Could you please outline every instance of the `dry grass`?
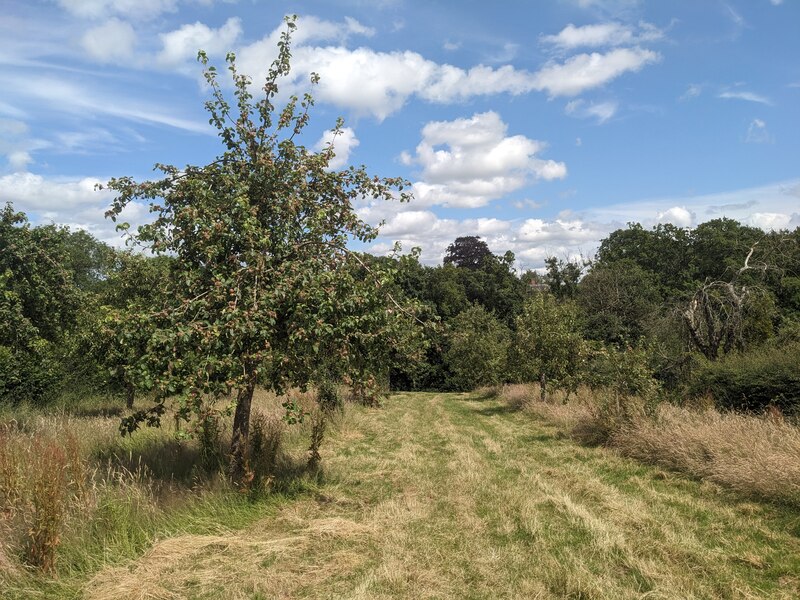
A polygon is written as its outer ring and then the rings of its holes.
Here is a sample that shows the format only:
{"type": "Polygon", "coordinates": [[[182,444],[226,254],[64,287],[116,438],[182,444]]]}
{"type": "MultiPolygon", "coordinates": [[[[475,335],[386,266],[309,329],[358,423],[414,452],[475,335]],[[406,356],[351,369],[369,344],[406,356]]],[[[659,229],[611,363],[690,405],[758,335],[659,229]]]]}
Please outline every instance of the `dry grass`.
{"type": "Polygon", "coordinates": [[[321,451],[324,483],[313,495],[296,498],[243,530],[160,540],[139,560],[99,572],[85,591],[87,597],[99,599],[150,598],[545,598],[796,598],[800,592],[800,544],[791,529],[797,514],[719,495],[719,489],[652,469],[603,449],[584,448],[486,395],[404,394],[389,399],[381,411],[354,406],[336,426],[321,451]]]}
{"type": "MultiPolygon", "coordinates": [[[[196,513],[224,506],[233,492],[219,473],[227,442],[228,421],[221,421],[206,429],[206,440],[178,440],[174,435],[177,423],[167,414],[160,429],[145,429],[123,439],[118,432],[119,416],[91,410],[91,416],[81,416],[61,410],[45,414],[24,408],[16,412],[0,412],[0,597],[5,597],[4,587],[17,590],[16,597],[32,597],[41,586],[48,590],[52,580],[37,574],[30,566],[58,577],[81,577],[94,571],[104,564],[139,554],[159,531],[178,531],[185,523],[195,528],[208,518],[196,513]]],[[[288,481],[303,471],[296,466],[305,462],[309,427],[298,427],[289,433],[284,426],[282,398],[259,390],[254,401],[250,462],[254,477],[250,497],[257,498],[268,492],[285,470],[288,481]],[[290,451],[301,454],[297,459],[290,451]]],[[[306,411],[314,407],[314,394],[294,392],[293,397],[306,411]]],[[[236,505],[248,502],[244,497],[236,505]]]]}
{"type": "Polygon", "coordinates": [[[708,410],[699,412],[666,405],[661,407],[656,420],[637,419],[617,432],[612,439],[612,445],[625,455],[710,480],[747,495],[791,503],[800,506],[800,429],[779,417],[769,416],[760,417],[708,410]]]}
{"type": "Polygon", "coordinates": [[[761,416],[719,412],[704,403],[694,408],[684,408],[665,403],[659,406],[652,417],[645,417],[641,401],[635,398],[626,399],[622,408],[615,407],[612,401],[583,388],[567,402],[562,396],[552,403],[537,402],[538,386],[509,386],[500,397],[512,407],[524,404],[525,411],[559,427],[581,443],[606,444],[624,455],[644,462],[712,481],[747,496],[788,503],[800,506],[800,428],[786,421],[778,413],[761,416]]]}

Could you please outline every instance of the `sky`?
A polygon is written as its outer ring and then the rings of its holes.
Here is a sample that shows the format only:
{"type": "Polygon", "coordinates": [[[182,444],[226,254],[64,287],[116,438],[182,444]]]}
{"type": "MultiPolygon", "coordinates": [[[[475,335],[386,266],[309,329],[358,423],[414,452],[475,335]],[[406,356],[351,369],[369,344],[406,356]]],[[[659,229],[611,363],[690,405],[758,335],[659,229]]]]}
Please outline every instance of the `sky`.
{"type": "MultiPolygon", "coordinates": [[[[382,225],[380,236],[368,249],[381,255],[400,241],[404,252],[420,246],[424,264],[440,264],[447,246],[458,236],[481,235],[494,253],[515,252],[518,270],[541,269],[548,255],[564,259],[591,258],[603,237],[630,222],[688,227],[724,216],[766,229],[795,229],[800,219],[800,0],[498,0],[494,2],[467,0],[4,0],[0,23],[0,203],[11,202],[35,223],[57,223],[84,230],[117,247],[124,243],[104,214],[114,197],[94,186],[113,177],[154,178],[153,164],[203,165],[223,151],[202,107],[209,94],[196,58],[199,48],[220,68],[228,51],[236,52],[238,68],[259,82],[274,57],[284,15],[298,14],[290,75],[280,88],[285,95],[308,91],[311,71],[320,74],[309,126],[300,142],[311,148],[323,148],[339,115],[345,119],[345,130],[335,141],[334,168],[363,164],[375,175],[407,178],[415,196],[409,203],[363,200],[356,207],[363,220],[382,225]]],[[[135,224],[148,220],[148,206],[135,203],[126,209],[125,220],[135,224]]]]}

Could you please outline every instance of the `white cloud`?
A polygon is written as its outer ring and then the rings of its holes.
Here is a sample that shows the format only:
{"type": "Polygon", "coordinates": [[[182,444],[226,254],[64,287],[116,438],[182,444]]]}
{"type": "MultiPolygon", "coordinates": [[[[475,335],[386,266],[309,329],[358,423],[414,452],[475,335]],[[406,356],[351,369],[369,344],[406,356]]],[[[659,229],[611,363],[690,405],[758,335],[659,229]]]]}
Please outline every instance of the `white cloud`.
{"type": "Polygon", "coordinates": [[[107,193],[100,193],[95,191],[95,185],[103,182],[95,178],[85,178],[77,180],[63,181],[47,179],[40,175],[28,172],[17,172],[0,178],[0,196],[14,203],[19,210],[32,211],[52,210],[56,207],[67,214],[76,207],[87,204],[96,204],[103,198],[111,198],[107,193]]]}
{"type": "MultiPolygon", "coordinates": [[[[445,64],[437,64],[412,51],[380,52],[364,47],[351,50],[341,46],[314,47],[297,45],[293,50],[293,67],[290,83],[292,93],[305,87],[311,72],[318,72],[322,79],[314,91],[316,98],[354,111],[358,114],[370,114],[381,120],[400,109],[413,96],[435,103],[449,103],[465,100],[476,96],[506,93],[516,95],[530,92],[534,87],[532,74],[507,65],[497,68],[480,65],[467,70],[445,64]]],[[[263,72],[263,65],[269,63],[273,48],[262,41],[241,50],[239,63],[243,72],[254,73],[263,72]]]]}
{"type": "Polygon", "coordinates": [[[15,171],[25,170],[33,161],[32,152],[48,147],[49,143],[43,140],[29,137],[29,128],[25,122],[13,119],[0,119],[0,155],[6,156],[7,166],[4,170],[0,165],[0,172],[8,170],[15,171]]]}
{"type": "Polygon", "coordinates": [[[167,111],[163,107],[149,103],[142,103],[125,98],[106,95],[88,85],[81,85],[70,80],[39,76],[12,76],[6,76],[5,82],[14,93],[28,102],[43,103],[53,110],[63,113],[83,115],[90,113],[113,116],[132,121],[154,125],[163,125],[197,133],[213,134],[207,123],[191,120],[167,111]]]}
{"type": "Polygon", "coordinates": [[[112,15],[119,15],[134,19],[150,19],[167,12],[174,12],[177,8],[178,0],[57,0],[60,6],[77,17],[95,19],[105,18],[112,15]]]}
{"type": "Polygon", "coordinates": [[[26,168],[33,160],[29,152],[22,150],[16,150],[7,155],[9,166],[16,171],[20,171],[26,168]]]}
{"type": "Polygon", "coordinates": [[[681,227],[690,227],[694,224],[695,216],[690,210],[683,206],[675,206],[657,214],[657,222],[662,223],[669,223],[681,227]]]}
{"type": "Polygon", "coordinates": [[[233,45],[242,33],[241,20],[235,16],[227,20],[224,25],[216,29],[211,28],[199,22],[184,25],[176,30],[160,35],[162,43],[162,49],[157,58],[158,62],[165,66],[178,66],[195,59],[199,49],[205,50],[209,55],[224,55],[233,49],[233,45]]]}
{"type": "Polygon", "coordinates": [[[688,100],[700,96],[702,92],[702,86],[698,84],[690,84],[687,88],[686,92],[678,99],[683,100],[688,100]]]}
{"type": "Polygon", "coordinates": [[[782,4],[783,2],[783,0],[770,0],[771,4],[775,5],[773,6],[778,6],[782,4]]]}
{"type": "MultiPolygon", "coordinates": [[[[25,212],[34,223],[47,223],[52,222],[72,228],[85,230],[103,241],[116,246],[124,245],[119,233],[115,231],[115,224],[103,216],[110,205],[114,194],[108,190],[96,190],[94,185],[105,182],[95,177],[74,178],[64,177],[49,178],[29,172],[19,172],[0,177],[0,197],[13,203],[15,209],[25,212]]],[[[149,214],[147,207],[140,203],[131,203],[123,212],[120,220],[129,222],[135,226],[144,223],[149,214]]]]}
{"type": "Polygon", "coordinates": [[[317,150],[324,150],[328,145],[333,144],[335,155],[333,159],[329,162],[328,168],[332,170],[337,170],[349,165],[349,158],[352,150],[360,144],[352,128],[344,127],[338,133],[338,135],[334,136],[334,131],[330,130],[325,132],[315,146],[317,150]]]}
{"type": "Polygon", "coordinates": [[[766,229],[790,229],[800,226],[800,213],[797,209],[797,200],[800,196],[800,179],[760,187],[708,195],[677,198],[667,198],[628,203],[577,212],[562,209],[556,218],[532,218],[523,220],[473,219],[456,220],[437,217],[433,212],[390,203],[360,211],[362,217],[373,223],[385,218],[387,223],[372,251],[377,252],[389,251],[394,241],[401,241],[405,249],[417,246],[423,248],[422,259],[426,264],[440,264],[447,245],[460,235],[481,235],[495,254],[510,250],[517,256],[517,268],[542,268],[548,256],[570,257],[593,256],[601,240],[614,230],[625,227],[628,221],[638,222],[648,229],[658,223],[669,222],[681,227],[695,226],[702,222],[723,216],[766,229]]]}
{"type": "Polygon", "coordinates": [[[437,204],[462,207],[478,207],[524,186],[532,178],[549,180],[565,178],[567,170],[564,163],[541,159],[537,156],[547,145],[521,135],[507,136],[507,126],[496,112],[474,114],[471,118],[427,123],[422,131],[422,139],[413,157],[406,153],[400,158],[407,164],[416,164],[422,166],[421,181],[415,184],[415,198],[425,206],[437,204]]]}
{"type": "Polygon", "coordinates": [[[542,41],[563,50],[568,50],[580,47],[597,47],[625,45],[656,41],[664,37],[664,32],[651,24],[642,21],[637,28],[616,22],[608,22],[588,25],[577,27],[571,23],[556,35],[549,35],[541,37],[542,41]]]}
{"type": "Polygon", "coordinates": [[[596,103],[592,102],[588,103],[580,99],[569,102],[565,107],[566,114],[583,118],[596,118],[600,124],[604,123],[613,117],[616,113],[619,105],[613,101],[609,101],[596,103]]]}
{"type": "Polygon", "coordinates": [[[580,54],[572,57],[563,63],[553,63],[538,71],[534,77],[534,85],[536,89],[548,92],[551,97],[560,96],[575,96],[589,89],[601,86],[629,71],[636,72],[648,64],[660,60],[660,55],[656,52],[640,48],[621,48],[605,53],[580,54]]]}
{"type": "Polygon", "coordinates": [[[136,42],[136,33],[130,24],[113,17],[102,25],[88,30],[81,39],[81,43],[86,52],[97,62],[106,63],[120,62],[128,60],[133,56],[136,42]]]}
{"type": "Polygon", "coordinates": [[[726,91],[721,93],[720,93],[718,97],[724,99],[735,99],[768,105],[772,105],[772,101],[768,98],[762,95],[747,91],[726,91]]]}
{"type": "Polygon", "coordinates": [[[766,230],[773,230],[788,229],[792,223],[794,215],[782,213],[760,212],[758,213],[753,213],[748,220],[748,224],[766,230]]]}
{"type": "Polygon", "coordinates": [[[527,209],[531,209],[533,210],[541,208],[544,204],[540,202],[530,199],[523,199],[525,200],[515,201],[513,204],[516,208],[522,210],[527,209]]]}
{"type": "Polygon", "coordinates": [[[767,129],[766,122],[756,117],[750,124],[745,138],[745,142],[750,143],[770,143],[774,142],[774,139],[767,129]]]}
{"type": "MultiPolygon", "coordinates": [[[[563,64],[551,63],[536,73],[506,65],[493,67],[481,64],[468,68],[434,62],[413,51],[381,52],[367,47],[349,48],[344,44],[354,35],[371,36],[375,31],[350,18],[337,22],[302,16],[293,37],[292,72],[282,85],[282,94],[300,93],[308,88],[309,76],[313,71],[322,77],[314,92],[316,99],[353,111],[356,115],[371,115],[381,120],[400,109],[412,98],[443,104],[465,101],[475,97],[502,94],[520,95],[536,91],[547,91],[551,96],[574,95],[604,84],[629,71],[636,71],[660,58],[657,53],[639,48],[617,49],[607,53],[581,54],[563,64]]],[[[277,40],[285,27],[281,26],[256,42],[240,47],[237,52],[237,63],[241,71],[252,75],[255,81],[260,80],[275,57],[277,40]]],[[[176,44],[176,52],[164,52],[162,60],[173,55],[176,62],[191,55],[184,44],[176,44]]],[[[206,37],[211,30],[199,23],[165,35],[170,36],[194,27],[206,37]]],[[[512,45],[507,45],[498,59],[508,59],[517,49],[512,45]]],[[[649,25],[642,24],[639,30],[640,37],[649,25]]],[[[198,45],[195,40],[190,51],[193,55],[198,45]]]]}

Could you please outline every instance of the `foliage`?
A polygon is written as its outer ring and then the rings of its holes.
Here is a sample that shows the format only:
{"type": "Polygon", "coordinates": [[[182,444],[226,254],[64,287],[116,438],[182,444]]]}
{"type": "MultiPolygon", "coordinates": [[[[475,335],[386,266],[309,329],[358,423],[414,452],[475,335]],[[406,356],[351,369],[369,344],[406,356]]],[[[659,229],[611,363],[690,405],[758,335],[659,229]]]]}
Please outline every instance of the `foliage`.
{"type": "Polygon", "coordinates": [[[648,402],[653,403],[659,390],[659,384],[655,378],[652,366],[654,349],[644,344],[617,349],[613,347],[603,346],[593,349],[587,371],[586,382],[594,389],[604,389],[609,391],[614,401],[618,403],[623,399],[636,396],[648,402]]]}
{"type": "Polygon", "coordinates": [[[512,362],[518,379],[524,382],[540,381],[542,400],[546,399],[548,387],[572,389],[577,385],[585,358],[585,344],[579,332],[578,311],[573,303],[560,303],[549,293],[537,293],[525,303],[522,314],[516,319],[516,330],[512,352],[512,362]]]}
{"type": "Polygon", "coordinates": [[[445,362],[450,374],[446,384],[452,389],[468,391],[483,385],[501,384],[506,376],[507,368],[506,364],[510,341],[510,331],[495,316],[480,305],[475,305],[456,316],[449,324],[447,338],[447,349],[444,355],[445,362]]]}
{"type": "Polygon", "coordinates": [[[550,292],[559,299],[570,299],[575,297],[578,287],[579,280],[586,265],[571,261],[560,260],[553,256],[547,258],[545,262],[547,269],[545,280],[550,287],[550,292]]]}
{"type": "Polygon", "coordinates": [[[585,317],[584,330],[587,338],[617,345],[622,345],[639,339],[645,336],[649,323],[658,312],[661,304],[655,276],[641,268],[638,264],[628,258],[600,265],[590,271],[579,284],[578,304],[585,317]]]}
{"type": "Polygon", "coordinates": [[[456,267],[470,269],[477,269],[482,266],[484,259],[493,256],[486,242],[481,240],[480,236],[463,236],[458,238],[447,247],[445,256],[443,261],[445,265],[451,264],[456,267]]]}
{"type": "Polygon", "coordinates": [[[0,213],[0,401],[41,401],[53,392],[62,375],[60,360],[63,355],[63,344],[78,322],[84,295],[76,284],[74,274],[68,267],[71,251],[69,230],[52,225],[31,227],[24,214],[15,212],[9,203],[0,213]]]}
{"type": "MultiPolygon", "coordinates": [[[[161,180],[138,183],[127,177],[112,179],[107,186],[119,194],[108,214],[115,219],[130,202],[149,199],[154,222],[140,227],[133,239],[155,254],[174,256],[172,275],[166,283],[164,304],[141,315],[143,328],[151,333],[135,367],[137,388],[152,390],[157,402],[148,413],[137,414],[124,425],[131,429],[145,419],[157,424],[167,398],[176,397],[182,418],[191,419],[200,413],[205,397],[236,392],[231,471],[234,480],[243,477],[252,395],[257,382],[279,392],[291,385],[306,386],[322,356],[339,373],[363,381],[372,378],[371,354],[381,345],[402,347],[397,336],[411,329],[405,308],[391,304],[382,290],[392,276],[377,265],[370,266],[346,248],[350,240],[371,241],[378,231],[358,219],[352,202],[363,197],[392,199],[394,188],[403,189],[403,180],[371,178],[362,167],[333,172],[328,166],[334,155],[333,144],[316,154],[295,142],[307,125],[313,97],[294,98],[279,112],[273,104],[282,78],[290,72],[290,37],[295,25],[291,17],[278,45],[278,57],[270,68],[259,100],[253,98],[250,78],[238,72],[233,54],[226,58],[234,86],[235,106],[226,101],[215,70],[202,51],[199,56],[213,98],[205,105],[224,145],[224,152],[205,167],[157,165],[165,176],[161,180]]],[[[342,121],[333,129],[334,139],[341,133],[342,121]]]]}
{"type": "Polygon", "coordinates": [[[747,353],[732,353],[716,361],[702,360],[695,369],[690,382],[690,389],[694,395],[711,394],[721,408],[755,411],[760,411],[771,405],[787,412],[796,413],[800,408],[800,342],[794,342],[778,345],[769,345],[747,353]]]}
{"type": "Polygon", "coordinates": [[[695,278],[695,267],[692,259],[690,231],[670,224],[659,224],[649,231],[637,223],[628,223],[627,229],[620,229],[613,232],[602,241],[597,252],[596,265],[606,265],[625,259],[633,261],[642,269],[652,274],[656,277],[662,298],[667,298],[685,290],[695,278]]]}

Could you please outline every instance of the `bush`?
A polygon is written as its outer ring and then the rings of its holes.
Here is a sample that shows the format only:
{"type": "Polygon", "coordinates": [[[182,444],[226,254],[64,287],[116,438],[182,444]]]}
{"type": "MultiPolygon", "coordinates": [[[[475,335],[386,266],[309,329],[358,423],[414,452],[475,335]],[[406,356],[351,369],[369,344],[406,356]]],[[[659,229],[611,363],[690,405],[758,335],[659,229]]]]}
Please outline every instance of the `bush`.
{"type": "Polygon", "coordinates": [[[800,410],[800,342],[793,342],[780,347],[765,347],[751,352],[731,354],[716,361],[701,360],[692,377],[690,388],[692,395],[699,396],[707,393],[713,396],[718,406],[722,408],[752,411],[760,411],[772,405],[787,413],[797,414],[800,410]]]}
{"type": "Polygon", "coordinates": [[[483,385],[495,385],[503,382],[507,371],[507,358],[510,342],[510,331],[492,314],[479,305],[475,305],[456,316],[450,323],[450,327],[447,337],[448,347],[445,353],[445,360],[450,372],[447,385],[450,389],[462,391],[472,390],[483,385]]]}

